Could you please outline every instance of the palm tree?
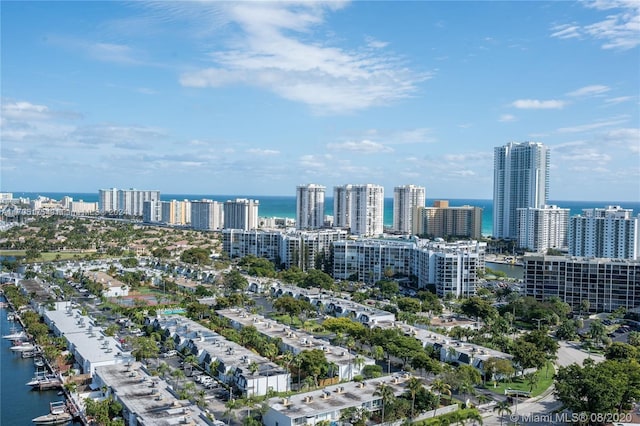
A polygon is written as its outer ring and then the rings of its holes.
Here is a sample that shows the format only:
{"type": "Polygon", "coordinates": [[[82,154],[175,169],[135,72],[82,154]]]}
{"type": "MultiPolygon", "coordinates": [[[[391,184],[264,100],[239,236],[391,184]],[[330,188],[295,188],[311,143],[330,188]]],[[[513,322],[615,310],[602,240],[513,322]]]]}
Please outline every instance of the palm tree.
{"type": "Polygon", "coordinates": [[[382,403],[381,419],[381,423],[384,423],[385,412],[385,408],[386,404],[393,400],[395,396],[393,391],[390,386],[389,386],[382,381],[378,386],[376,390],[372,395],[381,397],[382,403]]]}
{"type": "Polygon", "coordinates": [[[197,397],[196,401],[197,405],[203,408],[206,406],[206,391],[204,390],[199,390],[197,393],[197,397]]]}
{"type": "Polygon", "coordinates": [[[176,382],[175,383],[176,387],[179,387],[180,380],[186,377],[183,371],[179,369],[174,369],[171,374],[174,378],[176,382]]]}
{"type": "Polygon", "coordinates": [[[584,299],[580,301],[579,308],[580,308],[579,312],[579,316],[582,316],[582,312],[585,311],[587,311],[588,312],[590,307],[590,303],[588,299],[584,299]]]}
{"type": "Polygon", "coordinates": [[[510,404],[506,401],[500,401],[502,402],[498,402],[496,406],[494,406],[493,411],[498,413],[498,415],[500,418],[500,422],[501,426],[502,426],[503,422],[503,417],[506,413],[506,415],[511,415],[512,413],[512,409],[511,411],[510,404]]]}
{"type": "Polygon", "coordinates": [[[364,365],[365,361],[363,357],[359,355],[358,355],[354,358],[354,362],[353,363],[356,370],[356,371],[360,372],[363,365],[364,365]]]}
{"type": "Polygon", "coordinates": [[[467,397],[470,393],[472,396],[474,392],[474,388],[472,384],[466,381],[463,381],[458,388],[458,391],[462,393],[464,395],[465,403],[466,404],[467,397]]]}
{"type": "Polygon", "coordinates": [[[254,361],[253,361],[249,364],[248,368],[249,372],[253,375],[259,370],[258,364],[254,361]]]}
{"type": "Polygon", "coordinates": [[[212,361],[209,366],[209,372],[213,377],[217,377],[218,375],[218,368],[220,364],[220,361],[216,359],[217,360],[212,361]]]}
{"type": "Polygon", "coordinates": [[[77,389],[77,383],[74,381],[69,380],[66,384],[65,382],[64,388],[71,394],[75,393],[77,389]]]}
{"type": "Polygon", "coordinates": [[[288,351],[289,352],[284,352],[280,357],[286,367],[287,372],[291,373],[290,372],[290,366],[294,358],[294,357],[293,353],[288,351]]]}
{"type": "Polygon", "coordinates": [[[188,396],[188,398],[190,398],[194,395],[196,390],[196,386],[194,382],[190,381],[184,384],[183,390],[188,396]]]}
{"type": "Polygon", "coordinates": [[[532,392],[534,387],[539,383],[539,377],[536,371],[532,373],[525,374],[523,378],[525,379],[527,383],[530,387],[530,392],[532,392]]]}
{"type": "Polygon", "coordinates": [[[487,395],[481,393],[479,394],[478,394],[476,398],[477,398],[478,404],[482,405],[483,404],[488,402],[492,399],[487,396],[487,395]]]}
{"type": "Polygon", "coordinates": [[[164,378],[166,373],[170,370],[170,368],[166,362],[162,362],[158,365],[157,370],[159,374],[160,374],[162,378],[164,378]]]}
{"type": "Polygon", "coordinates": [[[412,397],[411,418],[414,419],[415,397],[416,395],[423,387],[422,383],[419,378],[418,378],[414,376],[409,379],[407,383],[407,387],[412,397]]]}
{"type": "Polygon", "coordinates": [[[193,365],[191,366],[195,366],[199,364],[199,361],[197,357],[193,354],[190,354],[184,358],[184,362],[193,365]]]}
{"type": "MultiPolygon", "coordinates": [[[[437,379],[432,382],[431,386],[431,390],[434,391],[438,392],[439,401],[443,394],[447,395],[451,398],[451,386],[447,383],[441,379],[437,379]]],[[[436,411],[438,410],[434,410],[434,416],[435,418],[436,411]]]]}
{"type": "Polygon", "coordinates": [[[599,320],[595,320],[590,324],[589,331],[589,332],[592,338],[596,344],[600,342],[602,338],[606,333],[606,329],[603,323],[599,320]]]}
{"type": "Polygon", "coordinates": [[[477,410],[475,410],[468,414],[468,415],[467,419],[473,421],[473,425],[475,426],[476,424],[482,426],[483,424],[483,418],[477,410]]]}
{"type": "Polygon", "coordinates": [[[278,356],[279,350],[277,346],[273,343],[269,343],[264,346],[262,355],[266,357],[270,360],[272,361],[278,356]]]}
{"type": "Polygon", "coordinates": [[[298,373],[298,391],[300,391],[301,381],[301,366],[303,362],[303,360],[300,355],[301,354],[299,354],[294,357],[292,364],[296,366],[298,373]]]}
{"type": "Polygon", "coordinates": [[[316,381],[314,377],[310,375],[304,379],[304,383],[307,388],[309,389],[313,386],[316,386],[316,381]]]}

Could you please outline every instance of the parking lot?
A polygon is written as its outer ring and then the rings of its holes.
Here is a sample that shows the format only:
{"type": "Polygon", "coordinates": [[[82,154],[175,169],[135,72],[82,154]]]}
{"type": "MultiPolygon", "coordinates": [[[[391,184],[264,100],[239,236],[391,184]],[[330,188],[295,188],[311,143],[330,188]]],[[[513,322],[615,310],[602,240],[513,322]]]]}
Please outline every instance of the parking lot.
{"type": "Polygon", "coordinates": [[[148,364],[151,369],[155,369],[162,363],[166,363],[169,367],[169,371],[164,374],[167,381],[172,387],[176,387],[176,379],[172,376],[172,372],[176,370],[182,370],[186,378],[179,379],[179,387],[183,388],[187,382],[193,383],[195,387],[195,395],[204,392],[204,399],[206,402],[206,409],[210,413],[217,419],[221,420],[228,412],[225,405],[229,400],[229,391],[215,379],[206,373],[188,364],[185,365],[179,353],[165,358],[161,356],[157,359],[150,359],[148,364]]]}

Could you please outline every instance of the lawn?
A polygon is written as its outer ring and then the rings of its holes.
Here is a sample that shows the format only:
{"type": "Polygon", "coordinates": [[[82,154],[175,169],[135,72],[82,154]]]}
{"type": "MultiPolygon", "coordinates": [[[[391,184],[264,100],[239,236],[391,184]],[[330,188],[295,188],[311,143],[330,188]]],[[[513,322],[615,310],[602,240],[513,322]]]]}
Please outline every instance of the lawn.
{"type": "Polygon", "coordinates": [[[0,250],[0,256],[5,256],[24,257],[26,254],[26,250],[0,250]]]}
{"type": "MultiPolygon", "coordinates": [[[[498,382],[495,388],[493,386],[493,382],[487,382],[485,388],[498,394],[504,395],[504,390],[509,389],[520,390],[528,392],[531,390],[530,385],[520,377],[516,377],[514,381],[498,382]]],[[[538,370],[539,381],[538,382],[531,392],[531,396],[534,397],[539,395],[549,388],[553,382],[554,371],[553,364],[549,362],[547,363],[548,369],[548,375],[547,372],[546,366],[538,370]]]]}
{"type": "Polygon", "coordinates": [[[302,321],[297,317],[291,317],[287,314],[274,314],[270,316],[273,318],[273,319],[286,325],[290,325],[297,328],[301,328],[303,325],[302,321]]]}
{"type": "MultiPolygon", "coordinates": [[[[96,257],[95,252],[42,252],[38,258],[30,261],[30,263],[37,262],[48,262],[62,260],[76,260],[86,259],[92,256],[101,259],[113,257],[105,254],[101,254],[96,257]]],[[[26,256],[26,250],[0,250],[0,256],[23,258],[26,256]]]]}

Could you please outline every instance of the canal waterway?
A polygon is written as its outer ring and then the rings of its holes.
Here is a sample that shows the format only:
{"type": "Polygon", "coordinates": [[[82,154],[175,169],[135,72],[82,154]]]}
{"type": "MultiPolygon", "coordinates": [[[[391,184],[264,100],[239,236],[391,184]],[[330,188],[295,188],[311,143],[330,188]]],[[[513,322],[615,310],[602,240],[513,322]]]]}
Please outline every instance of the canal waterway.
{"type": "Polygon", "coordinates": [[[504,263],[498,263],[486,261],[485,266],[495,271],[504,272],[508,277],[520,280],[524,278],[524,270],[523,266],[504,263]]]}
{"type": "MultiPolygon", "coordinates": [[[[0,339],[0,426],[33,426],[32,419],[49,413],[49,402],[65,399],[57,394],[58,390],[42,391],[35,391],[25,384],[34,377],[35,370],[33,359],[23,359],[20,354],[10,350],[12,342],[6,339],[0,339]]],[[[21,330],[20,323],[7,320],[8,308],[0,308],[0,335],[5,335],[21,330]]],[[[6,302],[3,296],[0,301],[6,302]]]]}

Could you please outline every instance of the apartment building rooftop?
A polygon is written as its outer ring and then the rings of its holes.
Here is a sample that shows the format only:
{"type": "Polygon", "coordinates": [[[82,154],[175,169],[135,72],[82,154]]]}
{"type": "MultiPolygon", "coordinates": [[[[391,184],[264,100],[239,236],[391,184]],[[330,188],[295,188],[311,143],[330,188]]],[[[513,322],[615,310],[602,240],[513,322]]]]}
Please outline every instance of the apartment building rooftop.
{"type": "Polygon", "coordinates": [[[126,365],[106,366],[97,368],[95,381],[98,386],[104,385],[110,388],[118,402],[123,404],[129,416],[129,420],[135,419],[135,424],[150,426],[192,425],[200,425],[205,426],[211,424],[204,420],[205,414],[196,406],[186,400],[180,400],[176,398],[166,382],[158,377],[150,377],[137,361],[126,365]]]}
{"type": "MultiPolygon", "coordinates": [[[[295,330],[274,320],[268,319],[260,315],[250,313],[246,310],[242,308],[230,308],[216,311],[219,315],[229,319],[232,323],[238,324],[244,327],[253,326],[262,334],[271,338],[280,339],[285,347],[295,354],[297,354],[305,350],[319,349],[323,351],[328,362],[338,365],[346,365],[353,362],[353,357],[349,355],[349,350],[345,348],[333,345],[328,341],[316,338],[312,335],[301,330],[295,330]]],[[[363,360],[363,365],[374,364],[374,360],[366,357],[363,360]]]]}
{"type": "Polygon", "coordinates": [[[175,338],[178,348],[186,347],[206,365],[217,359],[226,368],[247,366],[254,363],[258,366],[257,376],[271,376],[287,372],[276,364],[237,343],[231,341],[196,322],[178,315],[165,315],[156,317],[151,323],[157,328],[165,330],[167,337],[175,338]]]}
{"type": "Polygon", "coordinates": [[[325,413],[343,410],[350,407],[359,407],[369,402],[379,400],[380,396],[374,395],[379,385],[383,383],[391,388],[395,395],[403,394],[407,382],[411,374],[399,374],[391,376],[387,376],[362,382],[350,382],[329,386],[323,389],[294,395],[286,398],[278,397],[267,400],[271,410],[276,411],[290,418],[312,418],[325,413]]]}
{"type": "Polygon", "coordinates": [[[123,350],[119,342],[112,337],[106,336],[103,328],[96,325],[91,317],[82,314],[80,310],[72,307],[68,302],[57,302],[54,310],[45,310],[43,314],[47,325],[52,328],[55,334],[65,338],[68,343],[68,348],[74,355],[78,363],[82,368],[84,372],[92,374],[96,367],[124,363],[131,360],[131,354],[123,350]]]}

